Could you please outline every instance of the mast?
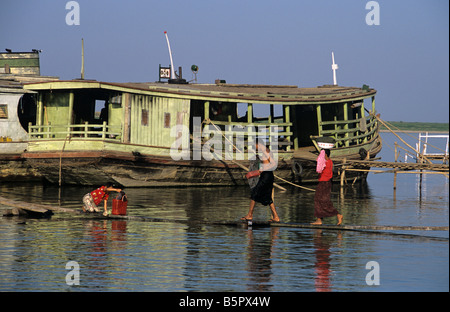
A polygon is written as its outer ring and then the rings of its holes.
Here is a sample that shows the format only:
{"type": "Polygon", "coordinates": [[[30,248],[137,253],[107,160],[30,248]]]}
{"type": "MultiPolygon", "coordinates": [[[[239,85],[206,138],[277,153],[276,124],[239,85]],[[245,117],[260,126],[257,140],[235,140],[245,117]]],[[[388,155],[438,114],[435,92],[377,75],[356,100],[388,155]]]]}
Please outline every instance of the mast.
{"type": "Polygon", "coordinates": [[[336,85],[337,85],[337,83],[336,70],[338,69],[338,65],[336,63],[335,65],[334,52],[332,52],[332,62],[333,78],[333,84],[336,85]]]}
{"type": "Polygon", "coordinates": [[[82,37],[81,42],[81,59],[82,57],[81,62],[81,80],[84,80],[84,73],[85,75],[84,70],[84,41],[82,37]]]}
{"type": "Polygon", "coordinates": [[[166,39],[168,47],[170,59],[171,67],[171,79],[176,79],[176,77],[174,71],[174,67],[172,55],[171,49],[167,33],[167,31],[164,31],[164,32],[166,39]]]}

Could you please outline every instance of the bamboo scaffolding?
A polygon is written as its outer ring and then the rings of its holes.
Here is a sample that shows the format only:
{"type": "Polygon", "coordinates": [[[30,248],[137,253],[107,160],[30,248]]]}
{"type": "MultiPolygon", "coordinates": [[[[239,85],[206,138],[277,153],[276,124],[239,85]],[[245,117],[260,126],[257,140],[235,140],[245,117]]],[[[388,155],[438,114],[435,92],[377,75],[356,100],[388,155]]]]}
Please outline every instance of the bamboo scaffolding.
{"type": "MultiPolygon", "coordinates": [[[[374,172],[375,174],[382,173],[393,173],[394,171],[397,173],[419,174],[439,174],[448,176],[448,173],[442,172],[427,171],[423,172],[418,172],[410,170],[406,171],[407,170],[400,170],[392,169],[394,170],[368,169],[346,168],[345,170],[347,171],[366,172],[374,172]]],[[[419,170],[424,170],[422,169],[416,169],[419,170]]]]}
{"type": "Polygon", "coordinates": [[[372,172],[376,174],[383,173],[394,173],[394,182],[393,188],[396,189],[397,174],[407,173],[410,174],[420,174],[422,178],[422,174],[439,174],[449,177],[449,167],[435,164],[429,159],[407,143],[386,124],[379,116],[374,115],[381,124],[382,124],[408,147],[415,152],[422,161],[425,160],[427,163],[401,163],[397,162],[399,154],[396,149],[400,148],[408,152],[408,150],[400,146],[395,141],[395,151],[394,149],[395,162],[391,163],[387,162],[363,161],[352,161],[348,162],[344,159],[341,166],[340,173],[340,184],[343,188],[345,181],[345,172],[348,171],[363,172],[367,173],[372,172]],[[386,168],[393,168],[390,170],[365,169],[357,168],[353,168],[356,166],[364,166],[386,168]]]}
{"type": "Polygon", "coordinates": [[[422,171],[425,169],[419,169],[399,170],[398,167],[393,167],[395,168],[391,170],[371,169],[365,169],[353,168],[349,165],[345,166],[341,166],[341,177],[340,186],[343,187],[344,185],[345,179],[344,179],[346,170],[347,171],[362,172],[370,173],[368,172],[373,172],[374,174],[387,173],[394,173],[394,183],[393,188],[396,189],[396,182],[397,174],[420,174],[418,175],[427,174],[436,174],[443,175],[448,178],[449,177],[449,173],[448,172],[440,171],[422,171]]]}
{"type": "Polygon", "coordinates": [[[412,149],[416,154],[421,156],[421,158],[425,160],[430,164],[432,164],[431,160],[430,160],[425,156],[422,154],[417,150],[410,145],[405,141],[394,131],[378,116],[376,115],[374,115],[379,122],[381,123],[391,132],[401,141],[408,147],[412,149]]]}

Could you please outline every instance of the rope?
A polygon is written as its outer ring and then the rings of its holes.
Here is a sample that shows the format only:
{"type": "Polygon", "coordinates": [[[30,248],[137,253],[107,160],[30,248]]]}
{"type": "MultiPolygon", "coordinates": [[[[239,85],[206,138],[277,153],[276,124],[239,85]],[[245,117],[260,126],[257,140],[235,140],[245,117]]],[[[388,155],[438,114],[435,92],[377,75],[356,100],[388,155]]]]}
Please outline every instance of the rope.
{"type": "MultiPolygon", "coordinates": [[[[371,116],[373,116],[388,129],[388,131],[392,132],[398,138],[408,147],[413,150],[416,154],[416,155],[420,155],[424,160],[431,164],[433,163],[424,155],[420,153],[415,149],[407,143],[400,137],[398,136],[396,132],[392,130],[389,126],[390,126],[396,129],[397,131],[409,136],[417,140],[419,139],[393,125],[388,122],[381,120],[381,118],[372,112],[365,109],[371,116]]],[[[435,146],[427,142],[428,143],[424,143],[424,145],[427,145],[437,149],[446,153],[446,151],[435,146]]]]}
{"type": "MultiPolygon", "coordinates": [[[[410,134],[409,133],[402,130],[388,122],[384,122],[393,128],[395,128],[397,132],[398,131],[408,136],[417,140],[419,140],[420,139],[410,134]]],[[[427,142],[423,142],[423,144],[434,148],[445,153],[447,151],[445,150],[440,148],[432,144],[427,142]]]]}
{"type": "Polygon", "coordinates": [[[427,157],[422,154],[421,154],[415,149],[407,143],[394,131],[380,118],[376,115],[375,115],[371,114],[376,117],[377,120],[381,123],[390,131],[398,138],[407,146],[415,152],[416,154],[421,155],[421,157],[425,160],[430,164],[432,164],[432,163],[427,157]]]}
{"type": "MultiPolygon", "coordinates": [[[[219,128],[209,119],[208,119],[204,122],[207,124],[211,124],[215,127],[217,131],[219,131],[224,138],[239,152],[241,153],[243,152],[239,150],[223,133],[220,128],[219,128]]],[[[302,186],[299,185],[288,181],[274,174],[274,177],[284,182],[292,185],[296,187],[304,189],[310,191],[315,192],[315,190],[313,189],[302,186]]],[[[232,160],[232,162],[236,164],[242,168],[248,171],[249,171],[249,169],[242,165],[232,160]]]]}

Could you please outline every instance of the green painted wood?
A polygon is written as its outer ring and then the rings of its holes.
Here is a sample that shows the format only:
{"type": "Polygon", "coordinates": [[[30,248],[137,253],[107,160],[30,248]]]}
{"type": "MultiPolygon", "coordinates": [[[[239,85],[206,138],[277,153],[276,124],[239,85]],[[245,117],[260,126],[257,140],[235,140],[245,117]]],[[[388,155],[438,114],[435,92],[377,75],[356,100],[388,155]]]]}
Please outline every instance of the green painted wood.
{"type": "Polygon", "coordinates": [[[169,140],[172,126],[179,124],[189,127],[189,120],[190,106],[188,100],[168,98],[164,98],[138,95],[131,95],[131,113],[130,138],[130,143],[136,144],[160,146],[165,147],[170,147],[173,140],[169,140]],[[176,119],[181,118],[180,121],[176,119]]]}
{"type": "Polygon", "coordinates": [[[7,63],[8,64],[10,68],[19,67],[39,67],[39,58],[18,58],[12,59],[14,58],[5,59],[1,59],[0,57],[0,67],[4,67],[7,63]]]}
{"type": "MultiPolygon", "coordinates": [[[[290,124],[291,124],[290,113],[290,106],[286,105],[284,107],[285,123],[290,124]]],[[[285,135],[285,140],[289,143],[291,142],[291,138],[292,132],[290,132],[291,128],[289,124],[288,126],[285,127],[285,129],[286,133],[290,133],[285,135]]],[[[289,145],[287,145],[286,150],[289,151],[291,150],[291,146],[289,145]]]]}
{"type": "Polygon", "coordinates": [[[253,104],[249,103],[247,107],[247,120],[248,124],[254,123],[253,122],[253,104]]]}
{"type": "Polygon", "coordinates": [[[321,105],[317,105],[316,108],[316,112],[318,124],[318,136],[320,137],[322,134],[322,120],[321,105]]]}

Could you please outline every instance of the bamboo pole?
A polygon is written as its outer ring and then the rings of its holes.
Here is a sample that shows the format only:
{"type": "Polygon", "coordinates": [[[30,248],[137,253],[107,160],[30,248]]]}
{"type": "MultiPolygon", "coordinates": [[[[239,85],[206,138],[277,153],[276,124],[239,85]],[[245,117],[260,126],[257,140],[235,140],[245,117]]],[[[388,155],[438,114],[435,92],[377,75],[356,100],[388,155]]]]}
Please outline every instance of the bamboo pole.
{"type": "MultiPolygon", "coordinates": [[[[228,141],[236,150],[240,152],[240,151],[223,133],[209,118],[207,121],[207,123],[211,123],[216,129],[216,130],[221,132],[224,139],[228,141]]],[[[229,160],[233,163],[243,169],[247,171],[249,171],[249,168],[233,160],[229,160]]],[[[286,189],[276,183],[273,183],[273,185],[283,191],[286,191],[286,189]]],[[[278,178],[287,182],[287,181],[278,177],[274,174],[274,176],[278,178]]],[[[290,183],[289,181],[288,183],[290,183]]],[[[311,190],[310,188],[309,190],[311,190]]]]}
{"type": "MultiPolygon", "coordinates": [[[[229,160],[229,161],[238,166],[242,169],[248,172],[249,170],[250,169],[238,162],[233,160],[229,160]]],[[[283,191],[287,191],[286,190],[285,188],[281,186],[276,183],[273,183],[274,187],[276,187],[283,191]]],[[[220,131],[215,124],[210,121],[209,122],[219,131],[220,131]]],[[[210,147],[210,151],[215,154],[217,155],[217,153],[212,149],[214,148],[210,147]]],[[[191,134],[190,137],[193,140],[195,140],[193,136],[191,134]]],[[[224,137],[225,139],[229,141],[228,138],[227,139],[225,135],[224,137]]],[[[237,149],[234,145],[233,146],[237,149]]]]}
{"type": "MultiPolygon", "coordinates": [[[[365,169],[349,168],[344,169],[347,171],[353,171],[368,172],[372,172],[376,174],[381,173],[392,173],[395,171],[393,170],[383,170],[365,169]]],[[[439,174],[444,175],[448,177],[448,173],[444,172],[428,171],[420,173],[415,171],[420,169],[415,169],[417,170],[411,170],[405,171],[407,170],[400,170],[395,172],[399,173],[418,174],[439,174]]]]}
{"type": "MultiPolygon", "coordinates": [[[[276,178],[286,183],[290,184],[299,188],[300,188],[314,192],[316,191],[313,189],[302,186],[299,185],[288,181],[274,174],[275,178],[276,178]]],[[[275,183],[274,184],[275,186],[275,183]]]]}
{"type": "MultiPolygon", "coordinates": [[[[398,169],[394,168],[394,174],[393,185],[393,189],[396,190],[397,186],[397,170],[398,169]]],[[[398,146],[397,140],[394,144],[395,146],[394,157],[394,161],[397,162],[398,160],[398,156],[399,154],[397,146],[398,146]]]]}
{"type": "Polygon", "coordinates": [[[432,162],[425,156],[421,154],[414,148],[406,142],[398,135],[382,120],[376,115],[374,115],[380,123],[381,123],[400,140],[407,146],[413,150],[416,154],[421,156],[424,159],[430,164],[432,164],[432,162]]]}

